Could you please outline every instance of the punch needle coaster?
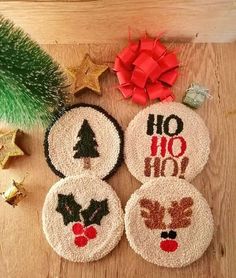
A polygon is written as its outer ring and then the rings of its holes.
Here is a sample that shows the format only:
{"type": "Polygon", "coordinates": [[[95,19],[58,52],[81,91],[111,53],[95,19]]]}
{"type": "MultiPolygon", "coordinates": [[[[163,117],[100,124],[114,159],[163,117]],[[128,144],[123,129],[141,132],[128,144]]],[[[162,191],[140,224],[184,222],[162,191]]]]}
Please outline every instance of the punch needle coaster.
{"type": "Polygon", "coordinates": [[[61,177],[73,175],[77,175],[90,172],[100,178],[103,179],[110,177],[120,165],[123,159],[123,132],[117,121],[104,110],[98,106],[85,104],[78,104],[68,108],[61,113],[47,130],[45,138],[45,155],[48,163],[54,173],[61,177]]]}
{"type": "Polygon", "coordinates": [[[173,102],[171,103],[158,103],[150,106],[138,113],[130,123],[125,134],[125,161],[129,170],[133,176],[142,182],[146,182],[153,178],[174,176],[188,180],[192,180],[202,170],[208,159],[210,148],[209,132],[203,121],[198,114],[182,104],[173,102]]]}
{"type": "Polygon", "coordinates": [[[47,239],[52,248],[62,257],[68,260],[76,262],[87,262],[97,260],[103,257],[110,252],[118,243],[123,233],[124,226],[123,219],[123,213],[119,199],[114,191],[107,183],[92,175],[84,174],[80,176],[73,176],[62,179],[51,187],[47,195],[45,201],[42,214],[43,224],[43,229],[47,239]]]}
{"type": "Polygon", "coordinates": [[[201,257],[209,245],[212,239],[214,226],[211,211],[206,201],[200,193],[189,183],[185,180],[173,177],[165,178],[162,177],[157,179],[153,179],[134,192],[128,202],[125,209],[125,222],[126,234],[129,242],[134,251],[140,255],[146,260],[159,266],[172,267],[183,267],[195,261],[201,257]]]}

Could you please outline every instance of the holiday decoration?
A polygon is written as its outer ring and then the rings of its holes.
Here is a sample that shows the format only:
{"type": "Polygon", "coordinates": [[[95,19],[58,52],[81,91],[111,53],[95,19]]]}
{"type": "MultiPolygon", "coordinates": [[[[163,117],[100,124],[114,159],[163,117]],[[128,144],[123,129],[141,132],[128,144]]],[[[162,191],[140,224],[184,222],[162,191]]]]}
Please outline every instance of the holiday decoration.
{"type": "Polygon", "coordinates": [[[90,202],[90,206],[85,210],[81,211],[81,215],[83,216],[84,220],[84,224],[78,223],[74,224],[72,228],[74,234],[79,236],[75,238],[75,244],[79,247],[84,247],[88,242],[88,240],[96,238],[97,232],[96,228],[90,225],[94,224],[101,225],[101,219],[106,215],[109,213],[107,202],[107,199],[103,201],[99,202],[100,201],[94,201],[93,198],[90,202]],[[88,228],[86,227],[89,226],[88,228]]]}
{"type": "Polygon", "coordinates": [[[56,183],[50,190],[45,200],[43,211],[43,227],[47,240],[55,251],[61,256],[71,261],[80,262],[85,262],[97,260],[109,253],[117,244],[120,239],[123,232],[123,214],[120,202],[117,196],[110,186],[101,180],[111,176],[121,164],[123,157],[123,133],[117,121],[101,108],[97,106],[85,104],[77,104],[61,111],[55,118],[51,125],[46,131],[44,144],[45,148],[45,153],[47,161],[52,170],[63,179],[56,183]]]}
{"type": "Polygon", "coordinates": [[[174,96],[170,88],[175,82],[178,76],[178,72],[179,62],[176,56],[173,52],[168,51],[166,47],[162,44],[158,38],[153,39],[146,36],[137,42],[132,42],[119,53],[115,59],[114,70],[116,72],[119,83],[119,89],[125,98],[132,97],[133,102],[143,105],[147,104],[148,99],[153,100],[159,99],[161,101],[173,101],[174,96]]]}
{"type": "Polygon", "coordinates": [[[24,180],[20,182],[19,183],[13,180],[12,183],[5,192],[1,193],[2,196],[5,201],[6,202],[14,207],[17,206],[17,205],[21,200],[27,196],[26,192],[23,186],[23,184],[24,180]]]}
{"type": "Polygon", "coordinates": [[[87,209],[81,210],[82,206],[81,206],[75,202],[73,194],[66,195],[58,194],[58,206],[56,209],[56,211],[62,214],[63,218],[64,224],[67,225],[72,222],[80,221],[80,222],[74,224],[72,228],[74,234],[80,236],[75,238],[75,244],[79,247],[83,247],[88,243],[88,239],[92,239],[96,237],[97,232],[95,228],[90,225],[94,224],[101,225],[101,221],[103,217],[107,215],[109,212],[108,208],[107,199],[102,201],[98,201],[91,199],[89,207],[87,209]],[[81,217],[83,218],[83,225],[81,222],[81,217]],[[80,235],[83,234],[85,235],[80,235]]]}
{"type": "Polygon", "coordinates": [[[65,94],[65,86],[64,77],[59,67],[45,51],[41,49],[37,43],[31,40],[29,36],[24,33],[20,28],[14,26],[14,24],[0,16],[0,103],[1,109],[0,120],[19,126],[29,127],[37,123],[47,124],[52,119],[53,111],[57,111],[59,107],[63,106],[66,99],[65,94]]]}
{"type": "Polygon", "coordinates": [[[10,157],[23,156],[24,154],[24,152],[17,146],[15,142],[17,134],[21,131],[18,130],[14,130],[3,134],[0,134],[0,166],[2,169],[5,168],[6,164],[10,158],[10,157]]]}
{"type": "Polygon", "coordinates": [[[43,228],[44,232],[49,243],[58,254],[68,260],[76,262],[85,262],[97,260],[103,257],[111,251],[118,243],[123,233],[124,226],[123,213],[120,201],[113,189],[105,182],[96,177],[92,174],[84,174],[79,176],[72,176],[62,179],[52,186],[46,197],[42,212],[43,228]]]}
{"type": "Polygon", "coordinates": [[[127,203],[125,210],[125,225],[127,238],[132,248],[146,260],[159,266],[172,267],[182,267],[190,264],[201,257],[209,245],[212,239],[214,226],[211,211],[206,201],[200,193],[190,184],[185,180],[172,177],[166,178],[162,177],[157,179],[153,179],[141,186],[141,188],[135,191],[127,203]]]}
{"type": "Polygon", "coordinates": [[[208,96],[209,99],[210,97],[209,90],[198,84],[192,83],[188,89],[186,90],[186,94],[184,98],[183,99],[183,103],[193,108],[199,108],[208,96]]]}
{"type": "Polygon", "coordinates": [[[89,55],[87,54],[86,54],[82,62],[78,68],[69,68],[68,70],[69,74],[72,78],[72,85],[73,89],[72,89],[74,94],[77,95],[84,91],[85,89],[89,89],[99,95],[101,95],[101,89],[99,83],[99,78],[108,68],[108,66],[104,65],[100,65],[93,63],[89,55]]]}
{"type": "Polygon", "coordinates": [[[123,133],[117,121],[101,108],[97,106],[85,104],[77,104],[62,111],[55,119],[52,124],[47,130],[45,137],[45,154],[48,164],[55,173],[61,177],[80,174],[86,172],[90,172],[102,179],[108,178],[110,176],[114,173],[121,163],[123,158],[123,133]]]}
{"type": "Polygon", "coordinates": [[[94,224],[100,225],[102,220],[103,216],[106,216],[109,212],[108,208],[107,199],[101,200],[103,201],[98,201],[91,199],[90,202],[90,204],[88,208],[82,211],[81,212],[82,215],[84,220],[84,225],[87,226],[94,224]]]}
{"type": "Polygon", "coordinates": [[[75,223],[72,228],[73,232],[75,235],[76,236],[74,242],[78,247],[83,247],[87,245],[89,240],[95,239],[97,235],[97,230],[92,226],[91,226],[87,228],[83,226],[83,224],[79,223],[75,223]]]}
{"type": "Polygon", "coordinates": [[[64,223],[65,225],[69,225],[67,224],[74,221],[79,221],[80,219],[80,212],[81,206],[75,202],[73,194],[66,195],[60,194],[58,194],[58,205],[56,209],[56,211],[62,214],[64,223]]]}
{"type": "Polygon", "coordinates": [[[87,169],[91,169],[91,165],[90,158],[99,157],[99,152],[98,154],[97,147],[98,145],[95,139],[95,135],[89,124],[87,120],[84,120],[84,121],[78,134],[78,136],[80,139],[74,147],[73,150],[77,151],[76,152],[73,157],[75,158],[79,158],[83,157],[84,159],[84,168],[87,169]]]}
{"type": "Polygon", "coordinates": [[[152,178],[174,176],[189,180],[191,180],[202,170],[208,159],[210,148],[209,149],[210,141],[208,130],[203,121],[198,114],[184,105],[179,103],[172,102],[170,103],[158,103],[150,106],[138,113],[130,123],[126,132],[125,157],[125,161],[129,170],[136,178],[142,182],[146,182],[152,178]]]}
{"type": "Polygon", "coordinates": [[[95,223],[99,225],[101,220],[103,216],[109,213],[107,205],[107,199],[100,202],[92,199],[90,202],[90,206],[86,209],[81,211],[82,207],[78,204],[75,202],[73,194],[66,195],[60,194],[58,194],[58,206],[56,209],[58,212],[62,214],[63,218],[64,224],[67,225],[71,222],[81,221],[80,215],[82,215],[84,220],[85,226],[88,226],[95,223]]]}

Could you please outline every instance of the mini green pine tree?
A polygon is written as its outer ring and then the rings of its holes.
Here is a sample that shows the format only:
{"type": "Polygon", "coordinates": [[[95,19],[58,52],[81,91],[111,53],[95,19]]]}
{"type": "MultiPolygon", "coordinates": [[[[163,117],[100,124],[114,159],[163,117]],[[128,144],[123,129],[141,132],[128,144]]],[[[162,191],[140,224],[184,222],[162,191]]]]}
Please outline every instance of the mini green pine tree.
{"type": "Polygon", "coordinates": [[[53,112],[58,110],[66,102],[65,85],[65,81],[64,76],[59,67],[45,51],[41,49],[37,43],[31,40],[29,36],[23,32],[20,28],[14,26],[12,22],[0,16],[0,119],[18,126],[29,127],[37,123],[47,124],[53,118],[53,112]]]}
{"type": "Polygon", "coordinates": [[[90,159],[91,158],[99,157],[99,152],[98,154],[97,147],[98,145],[95,138],[95,135],[87,120],[84,120],[80,130],[79,131],[78,136],[80,139],[74,147],[73,150],[76,150],[76,153],[74,154],[74,158],[83,158],[84,160],[84,167],[85,169],[89,169],[91,168],[91,164],[90,159]]]}

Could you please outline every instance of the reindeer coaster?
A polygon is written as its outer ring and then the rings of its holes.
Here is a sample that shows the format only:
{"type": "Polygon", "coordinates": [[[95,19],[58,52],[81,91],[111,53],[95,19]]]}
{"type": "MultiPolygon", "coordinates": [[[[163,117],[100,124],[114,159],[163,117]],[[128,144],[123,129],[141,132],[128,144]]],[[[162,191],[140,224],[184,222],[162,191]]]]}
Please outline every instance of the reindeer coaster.
{"type": "Polygon", "coordinates": [[[110,177],[120,165],[123,159],[123,133],[117,121],[101,108],[97,106],[85,104],[77,104],[65,110],[61,113],[47,130],[45,138],[45,154],[48,164],[54,173],[61,177],[86,173],[91,173],[103,179],[110,177]]]}
{"type": "Polygon", "coordinates": [[[91,175],[84,174],[80,176],[73,176],[62,179],[52,186],[46,197],[42,213],[43,230],[50,245],[60,256],[68,260],[76,262],[87,262],[97,260],[103,257],[111,251],[118,243],[123,233],[123,213],[120,201],[116,194],[107,183],[91,175]]]}
{"type": "Polygon", "coordinates": [[[126,234],[129,242],[134,251],[140,255],[146,260],[159,266],[172,267],[183,267],[193,262],[201,257],[209,245],[213,235],[213,220],[211,211],[206,201],[200,193],[190,184],[187,181],[173,177],[165,178],[162,177],[157,179],[153,179],[134,192],[128,202],[125,209],[125,222],[126,234]]]}
{"type": "Polygon", "coordinates": [[[150,106],[138,113],[128,126],[125,136],[125,161],[130,172],[134,176],[141,182],[146,182],[152,178],[174,176],[188,180],[191,180],[202,170],[208,159],[210,148],[209,149],[210,142],[208,130],[200,116],[189,108],[182,104],[173,102],[171,103],[158,103],[150,106]]]}

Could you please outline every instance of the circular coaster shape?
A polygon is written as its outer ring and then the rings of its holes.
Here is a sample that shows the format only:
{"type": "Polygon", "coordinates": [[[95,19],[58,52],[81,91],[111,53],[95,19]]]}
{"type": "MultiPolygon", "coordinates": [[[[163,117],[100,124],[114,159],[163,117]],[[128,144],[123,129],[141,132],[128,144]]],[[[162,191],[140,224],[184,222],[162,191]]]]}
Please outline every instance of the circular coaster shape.
{"type": "Polygon", "coordinates": [[[130,172],[134,176],[140,181],[144,183],[152,178],[156,178],[160,176],[174,176],[191,180],[202,170],[208,159],[210,141],[208,131],[203,121],[198,114],[182,104],[178,103],[159,103],[150,106],[138,113],[128,126],[125,136],[125,161],[130,172]]]}
{"type": "Polygon", "coordinates": [[[46,197],[42,213],[43,230],[50,245],[60,256],[68,260],[76,262],[87,262],[97,260],[108,254],[118,243],[123,233],[124,226],[123,221],[123,213],[119,199],[111,187],[105,182],[91,175],[83,175],[64,178],[52,186],[46,197]]]}
{"type": "Polygon", "coordinates": [[[134,251],[140,255],[146,260],[159,266],[172,267],[182,267],[191,263],[201,257],[209,245],[213,235],[214,226],[211,211],[206,201],[203,197],[191,184],[184,180],[173,177],[166,178],[162,178],[152,180],[145,184],[132,195],[127,204],[125,210],[125,222],[126,234],[129,242],[134,251]]]}
{"type": "Polygon", "coordinates": [[[63,177],[73,175],[77,175],[90,172],[102,179],[110,177],[120,165],[123,159],[123,133],[117,121],[104,110],[97,106],[85,104],[77,104],[63,111],[46,131],[45,142],[45,154],[48,164],[51,168],[58,176],[63,177]]]}

